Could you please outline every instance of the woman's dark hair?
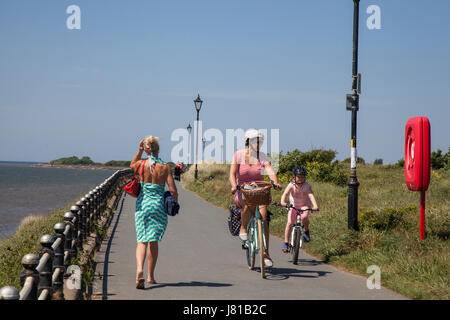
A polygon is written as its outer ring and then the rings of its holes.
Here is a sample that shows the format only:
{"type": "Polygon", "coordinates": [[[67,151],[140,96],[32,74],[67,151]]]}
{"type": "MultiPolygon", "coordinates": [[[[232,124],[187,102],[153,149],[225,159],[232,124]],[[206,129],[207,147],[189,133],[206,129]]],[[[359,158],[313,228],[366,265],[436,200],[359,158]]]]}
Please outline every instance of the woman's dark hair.
{"type": "MultiPolygon", "coordinates": [[[[249,140],[251,140],[247,138],[245,142],[245,147],[248,148],[249,148],[249,140]]],[[[259,148],[257,150],[257,158],[259,161],[259,148]]],[[[259,139],[260,138],[257,138],[258,139],[257,141],[259,147],[259,139]]]]}

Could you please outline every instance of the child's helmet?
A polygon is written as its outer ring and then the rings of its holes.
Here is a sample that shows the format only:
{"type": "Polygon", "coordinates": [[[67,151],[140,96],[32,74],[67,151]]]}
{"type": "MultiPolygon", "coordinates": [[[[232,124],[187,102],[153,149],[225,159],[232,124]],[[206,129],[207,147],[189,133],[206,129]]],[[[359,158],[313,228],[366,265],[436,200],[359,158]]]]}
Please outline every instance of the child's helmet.
{"type": "Polygon", "coordinates": [[[298,175],[302,175],[306,176],[307,174],[307,170],[302,166],[295,166],[292,170],[294,176],[298,175]]]}

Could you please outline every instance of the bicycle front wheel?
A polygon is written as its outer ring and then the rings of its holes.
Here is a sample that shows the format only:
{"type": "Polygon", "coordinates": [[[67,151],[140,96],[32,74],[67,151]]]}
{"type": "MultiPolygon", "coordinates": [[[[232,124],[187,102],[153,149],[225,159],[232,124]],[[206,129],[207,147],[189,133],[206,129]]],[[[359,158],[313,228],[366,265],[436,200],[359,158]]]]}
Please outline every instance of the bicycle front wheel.
{"type": "Polygon", "coordinates": [[[249,226],[247,230],[248,237],[247,244],[246,257],[247,255],[247,262],[250,270],[253,270],[255,265],[256,247],[256,243],[255,230],[253,221],[249,221],[249,226]]]}
{"type": "Polygon", "coordinates": [[[294,227],[294,230],[292,234],[293,240],[293,247],[291,248],[292,262],[293,264],[297,264],[298,259],[299,249],[301,246],[301,242],[302,242],[301,238],[302,234],[301,233],[301,229],[297,227],[294,227]]]}
{"type": "Polygon", "coordinates": [[[263,232],[262,223],[260,219],[258,219],[258,239],[260,258],[260,262],[261,274],[262,278],[265,278],[265,272],[264,253],[265,250],[264,245],[264,236],[263,232]]]}

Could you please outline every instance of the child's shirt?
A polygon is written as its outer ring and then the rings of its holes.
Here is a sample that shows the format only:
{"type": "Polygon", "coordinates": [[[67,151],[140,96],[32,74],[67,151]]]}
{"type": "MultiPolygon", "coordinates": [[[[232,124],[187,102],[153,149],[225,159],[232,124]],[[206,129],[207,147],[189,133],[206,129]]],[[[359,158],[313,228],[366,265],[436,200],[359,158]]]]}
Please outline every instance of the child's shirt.
{"type": "Polygon", "coordinates": [[[290,202],[294,207],[299,209],[304,206],[311,207],[312,207],[311,201],[310,200],[308,194],[312,193],[312,190],[310,184],[305,181],[301,187],[300,188],[292,182],[291,181],[289,185],[287,185],[291,187],[291,189],[289,193],[289,198],[290,202]]]}

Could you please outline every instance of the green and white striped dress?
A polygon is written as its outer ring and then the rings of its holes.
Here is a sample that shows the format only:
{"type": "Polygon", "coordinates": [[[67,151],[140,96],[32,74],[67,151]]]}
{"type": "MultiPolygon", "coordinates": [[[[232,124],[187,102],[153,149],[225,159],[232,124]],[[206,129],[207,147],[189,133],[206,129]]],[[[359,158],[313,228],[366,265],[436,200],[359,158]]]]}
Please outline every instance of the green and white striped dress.
{"type": "MultiPolygon", "coordinates": [[[[158,184],[148,183],[141,181],[141,191],[136,201],[135,224],[136,230],[137,242],[146,242],[161,241],[167,226],[168,218],[164,206],[164,194],[165,184],[158,184]]],[[[160,159],[153,156],[150,157],[154,163],[159,162],[157,163],[167,164],[160,159]]]]}

